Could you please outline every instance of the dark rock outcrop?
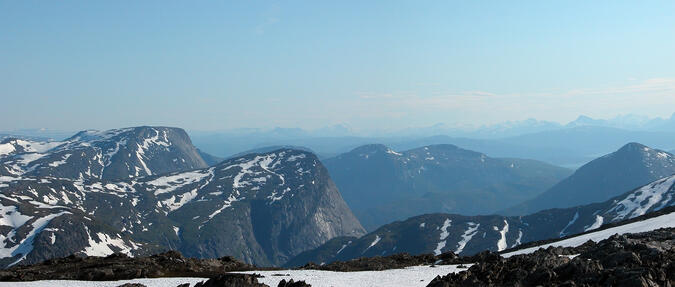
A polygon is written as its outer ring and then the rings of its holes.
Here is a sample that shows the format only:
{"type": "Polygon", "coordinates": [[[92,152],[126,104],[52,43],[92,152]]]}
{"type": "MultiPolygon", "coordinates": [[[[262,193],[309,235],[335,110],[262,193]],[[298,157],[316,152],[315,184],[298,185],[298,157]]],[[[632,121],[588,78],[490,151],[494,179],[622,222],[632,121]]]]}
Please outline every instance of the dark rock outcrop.
{"type": "Polygon", "coordinates": [[[90,257],[84,258],[73,256],[48,260],[38,264],[27,266],[17,266],[4,270],[0,270],[0,281],[24,281],[47,280],[78,280],[99,281],[122,280],[140,278],[177,277],[213,277],[233,271],[246,271],[258,269],[254,266],[246,264],[231,257],[224,257],[217,259],[202,259],[186,258],[176,251],[168,252],[147,257],[132,258],[122,254],[116,254],[105,257],[90,257]]]}
{"type": "Polygon", "coordinates": [[[259,283],[257,279],[260,275],[252,274],[223,274],[209,279],[209,280],[197,283],[194,287],[270,287],[265,284],[259,283]]]}
{"type": "Polygon", "coordinates": [[[311,287],[311,285],[306,283],[305,281],[295,281],[292,279],[291,278],[288,282],[284,279],[282,279],[277,286],[278,287],[311,287]]]}
{"type": "Polygon", "coordinates": [[[550,248],[523,255],[517,255],[506,259],[501,257],[489,256],[477,261],[466,271],[435,278],[428,286],[434,287],[457,286],[671,286],[675,284],[675,228],[669,228],[639,234],[615,235],[598,243],[588,242],[581,246],[573,248],[550,248]]]}
{"type": "Polygon", "coordinates": [[[327,264],[319,265],[311,262],[298,269],[306,269],[330,271],[342,272],[363,271],[376,271],[392,269],[398,269],[412,266],[440,264],[450,264],[461,263],[460,258],[452,252],[448,252],[435,256],[431,254],[413,255],[406,253],[401,253],[388,256],[363,257],[347,261],[338,261],[327,264]]]}

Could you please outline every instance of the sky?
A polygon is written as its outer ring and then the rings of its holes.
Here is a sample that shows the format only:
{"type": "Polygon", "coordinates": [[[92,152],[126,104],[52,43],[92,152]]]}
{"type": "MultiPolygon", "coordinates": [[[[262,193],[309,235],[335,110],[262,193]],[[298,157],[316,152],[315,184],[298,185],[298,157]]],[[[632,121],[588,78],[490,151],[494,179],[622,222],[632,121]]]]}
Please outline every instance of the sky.
{"type": "Polygon", "coordinates": [[[194,130],[221,130],[239,128],[297,127],[310,129],[342,123],[357,129],[386,129],[432,125],[440,122],[452,125],[478,125],[533,118],[567,123],[581,114],[607,119],[624,113],[668,118],[675,110],[675,1],[10,1],[0,0],[0,130],[43,128],[62,130],[101,129],[143,125],[168,125],[194,130]]]}

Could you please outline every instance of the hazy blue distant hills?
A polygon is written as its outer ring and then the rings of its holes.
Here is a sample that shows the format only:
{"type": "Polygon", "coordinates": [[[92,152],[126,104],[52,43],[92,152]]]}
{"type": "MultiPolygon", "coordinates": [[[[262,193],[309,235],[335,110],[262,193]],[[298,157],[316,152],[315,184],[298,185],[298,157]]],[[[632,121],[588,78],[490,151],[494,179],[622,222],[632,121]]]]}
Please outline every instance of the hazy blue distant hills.
{"type": "Polygon", "coordinates": [[[59,141],[67,138],[73,135],[76,132],[70,131],[57,130],[47,129],[15,129],[17,130],[4,131],[0,131],[0,140],[3,136],[20,138],[24,139],[41,140],[48,140],[59,141]]]}
{"type": "Polygon", "coordinates": [[[582,116],[566,125],[543,121],[533,120],[510,122],[470,129],[449,126],[442,124],[412,129],[406,129],[390,132],[356,133],[346,126],[340,125],[313,131],[277,128],[269,130],[255,129],[244,129],[221,132],[191,132],[194,144],[209,154],[221,157],[239,155],[244,152],[270,146],[301,146],[312,150],[321,158],[332,157],[349,151],[360,146],[375,143],[382,143],[396,150],[405,150],[421,146],[437,144],[452,144],[466,149],[480,151],[492,157],[528,158],[542,161],[561,166],[576,168],[601,155],[614,151],[628,142],[640,142],[653,147],[666,150],[675,149],[675,118],[645,120],[643,117],[628,115],[609,120],[600,120],[582,116]]]}
{"type": "Polygon", "coordinates": [[[578,153],[588,156],[593,155],[594,158],[617,149],[629,142],[639,142],[652,147],[663,149],[670,149],[675,143],[675,130],[671,132],[645,131],[634,131],[609,127],[587,126],[580,126],[571,128],[522,135],[515,137],[506,138],[499,141],[525,147],[547,147],[552,149],[567,150],[573,150],[578,153]]]}
{"type": "Polygon", "coordinates": [[[197,150],[197,151],[207,165],[212,166],[221,162],[225,159],[224,158],[218,157],[202,151],[198,149],[197,150]]]}
{"type": "Polygon", "coordinates": [[[503,212],[505,214],[526,214],[549,208],[561,208],[603,201],[619,194],[623,191],[632,189],[658,179],[675,174],[675,156],[667,152],[650,148],[644,145],[636,143],[630,143],[625,145],[617,151],[594,160],[581,167],[570,176],[538,196],[503,212]]]}
{"type": "Polygon", "coordinates": [[[590,117],[582,115],[575,120],[564,126],[568,127],[589,126],[611,127],[630,130],[653,131],[675,131],[675,113],[669,118],[651,118],[646,116],[642,116],[630,114],[626,115],[622,115],[609,119],[594,119],[590,117]]]}
{"type": "Polygon", "coordinates": [[[370,230],[389,222],[406,218],[418,214],[438,212],[449,212],[461,214],[481,214],[493,212],[536,196],[570,174],[570,170],[531,160],[500,158],[492,158],[481,153],[459,148],[453,145],[431,145],[400,152],[396,152],[383,145],[364,145],[344,154],[323,161],[345,200],[365,227],[370,230]]]}

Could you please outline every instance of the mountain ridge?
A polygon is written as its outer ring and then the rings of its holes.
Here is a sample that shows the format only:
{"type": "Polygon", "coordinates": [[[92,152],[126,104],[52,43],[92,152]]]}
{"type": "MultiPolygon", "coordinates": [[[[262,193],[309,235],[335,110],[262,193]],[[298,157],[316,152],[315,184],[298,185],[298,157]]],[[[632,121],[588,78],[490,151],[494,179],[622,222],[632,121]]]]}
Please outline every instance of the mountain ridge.
{"type": "Polygon", "coordinates": [[[418,214],[434,212],[448,212],[470,214],[490,213],[499,210],[501,206],[507,206],[534,197],[568,175],[572,171],[532,160],[500,158],[492,158],[482,153],[463,149],[453,145],[446,144],[425,146],[404,151],[397,152],[382,144],[371,144],[358,147],[349,152],[330,159],[325,159],[324,162],[346,201],[366,228],[372,230],[379,225],[418,214]],[[481,205],[471,204],[480,200],[481,205]]]}
{"type": "Polygon", "coordinates": [[[303,265],[308,262],[327,263],[334,261],[345,261],[361,257],[382,256],[405,252],[415,255],[429,253],[439,254],[450,251],[466,256],[487,250],[492,251],[504,251],[528,242],[564,237],[570,235],[598,229],[604,224],[619,222],[664,209],[675,205],[675,175],[671,175],[603,202],[561,209],[550,209],[523,216],[502,216],[498,215],[466,216],[451,214],[424,214],[388,224],[359,238],[342,237],[331,240],[317,249],[305,251],[289,261],[286,266],[303,265]]]}
{"type": "Polygon", "coordinates": [[[504,210],[500,213],[511,215],[525,214],[545,209],[558,207],[562,208],[592,202],[601,202],[619,194],[620,190],[629,190],[643,185],[660,178],[675,174],[675,156],[662,150],[653,149],[639,143],[632,142],[625,145],[616,151],[591,161],[577,170],[571,175],[546,191],[532,199],[504,210]]]}
{"type": "MultiPolygon", "coordinates": [[[[143,157],[150,172],[126,174],[120,178],[108,179],[99,173],[70,178],[33,172],[27,168],[24,172],[0,176],[0,266],[34,263],[45,259],[75,254],[93,256],[103,256],[118,252],[130,255],[144,255],[175,249],[191,257],[213,258],[228,255],[263,266],[280,264],[301,251],[315,247],[334,237],[348,235],[359,236],[365,232],[344,201],[325,168],[314,154],[292,149],[284,149],[232,158],[209,167],[193,168],[181,164],[176,171],[161,173],[149,162],[155,152],[163,156],[168,147],[174,146],[172,135],[166,135],[166,140],[156,145],[159,151],[147,150],[149,157],[143,157]]],[[[107,132],[82,132],[63,142],[56,144],[58,153],[77,151],[103,153],[106,147],[117,146],[119,142],[106,140],[130,131],[115,130],[107,132]]],[[[15,163],[16,157],[28,154],[40,154],[43,159],[54,153],[52,148],[2,155],[0,162],[10,165],[15,163]]],[[[165,138],[160,128],[143,128],[138,134],[152,139],[165,138]]],[[[142,146],[146,139],[134,141],[132,146],[142,146]]],[[[56,168],[70,167],[68,161],[56,168]]],[[[97,167],[98,161],[85,161],[97,167]]],[[[87,171],[87,166],[74,166],[87,171]]]]}

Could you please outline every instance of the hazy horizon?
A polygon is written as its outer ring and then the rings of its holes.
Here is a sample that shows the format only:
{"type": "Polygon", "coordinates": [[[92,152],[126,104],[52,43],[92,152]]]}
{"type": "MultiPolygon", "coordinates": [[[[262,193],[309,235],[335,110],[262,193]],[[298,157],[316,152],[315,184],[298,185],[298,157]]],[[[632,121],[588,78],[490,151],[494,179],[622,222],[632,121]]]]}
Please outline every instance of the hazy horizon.
{"type": "Polygon", "coordinates": [[[310,130],[342,124],[361,130],[391,130],[437,125],[478,126],[533,118],[565,124],[582,115],[604,119],[627,114],[669,118],[675,105],[675,17],[675,1],[628,2],[614,1],[545,3],[531,0],[517,3],[441,1],[424,4],[409,2],[354,2],[324,3],[282,2],[230,3],[216,2],[184,3],[171,1],[151,2],[100,2],[78,1],[58,2],[0,1],[0,64],[0,96],[0,130],[35,129],[65,130],[104,129],[144,125],[177,126],[188,130],[215,131],[248,128],[295,127],[310,130]]]}

